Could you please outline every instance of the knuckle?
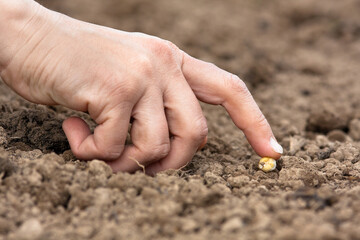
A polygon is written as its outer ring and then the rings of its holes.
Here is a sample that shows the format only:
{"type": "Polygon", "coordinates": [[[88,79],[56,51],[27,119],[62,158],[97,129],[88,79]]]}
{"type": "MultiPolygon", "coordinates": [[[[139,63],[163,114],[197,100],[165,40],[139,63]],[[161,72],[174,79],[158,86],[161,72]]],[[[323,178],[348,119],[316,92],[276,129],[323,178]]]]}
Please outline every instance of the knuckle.
{"type": "Polygon", "coordinates": [[[202,143],[205,138],[207,137],[208,133],[208,129],[206,121],[207,120],[203,117],[202,117],[194,123],[191,133],[189,135],[190,139],[195,142],[200,143],[202,143]]]}
{"type": "Polygon", "coordinates": [[[114,160],[120,157],[123,152],[125,148],[124,142],[123,144],[114,143],[116,142],[111,143],[106,141],[104,135],[100,135],[96,133],[97,129],[95,129],[93,144],[95,150],[99,158],[103,160],[114,160]]]}
{"type": "Polygon", "coordinates": [[[74,155],[80,159],[86,160],[95,159],[107,160],[109,161],[114,160],[120,157],[124,149],[124,146],[113,146],[109,147],[102,144],[97,143],[92,147],[92,151],[90,153],[80,146],[77,148],[72,148],[72,151],[74,155]]]}
{"type": "Polygon", "coordinates": [[[150,41],[150,48],[153,54],[158,58],[160,58],[166,61],[172,61],[174,58],[176,50],[178,49],[176,45],[169,41],[155,38],[150,41]]]}
{"type": "Polygon", "coordinates": [[[137,70],[138,68],[139,72],[141,75],[140,77],[146,76],[147,77],[151,77],[153,73],[154,69],[153,63],[149,55],[145,54],[139,54],[137,57],[137,70]]]}
{"type": "Polygon", "coordinates": [[[229,76],[226,77],[224,81],[227,88],[229,88],[239,94],[245,96],[249,96],[251,95],[245,83],[237,76],[233,74],[229,73],[229,76]]]}
{"type": "Polygon", "coordinates": [[[267,127],[269,125],[267,121],[267,120],[264,115],[260,112],[256,118],[255,119],[255,123],[256,127],[262,128],[263,127],[267,127]]]}
{"type": "Polygon", "coordinates": [[[153,151],[155,152],[157,158],[163,158],[167,156],[169,154],[170,150],[170,143],[168,142],[160,144],[159,144],[153,147],[153,151]]]}
{"type": "Polygon", "coordinates": [[[105,146],[99,145],[97,148],[98,156],[99,154],[100,159],[109,160],[114,160],[120,157],[124,149],[124,146],[105,146]]]}
{"type": "Polygon", "coordinates": [[[152,161],[161,159],[165,157],[169,154],[170,150],[170,143],[168,140],[167,142],[151,144],[153,145],[146,147],[146,149],[143,149],[142,152],[143,153],[145,157],[144,161],[146,162],[150,162],[152,161]]]}
{"type": "Polygon", "coordinates": [[[163,43],[167,45],[169,49],[167,50],[169,50],[173,53],[174,52],[179,51],[181,50],[177,47],[178,46],[173,43],[173,42],[166,40],[162,40],[165,42],[163,43]]]}

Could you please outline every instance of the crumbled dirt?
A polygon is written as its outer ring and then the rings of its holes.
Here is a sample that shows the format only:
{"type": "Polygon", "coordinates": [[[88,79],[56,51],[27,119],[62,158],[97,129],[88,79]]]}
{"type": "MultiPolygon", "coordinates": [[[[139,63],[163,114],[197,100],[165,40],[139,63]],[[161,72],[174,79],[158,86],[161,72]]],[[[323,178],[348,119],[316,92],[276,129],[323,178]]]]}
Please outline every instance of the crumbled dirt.
{"type": "Polygon", "coordinates": [[[252,151],[241,132],[236,128],[222,108],[203,105],[210,131],[209,141],[206,147],[196,154],[192,162],[180,171],[166,171],[152,178],[140,172],[135,174],[119,173],[113,174],[108,166],[100,161],[80,162],[72,155],[61,127],[61,122],[69,115],[81,115],[89,121],[88,116],[59,107],[36,106],[19,98],[0,83],[0,239],[220,239],[360,239],[360,97],[360,14],[360,4],[358,0],[330,1],[298,0],[294,1],[234,0],[219,1],[211,0],[154,0],[90,1],[80,0],[40,0],[46,6],[77,18],[129,31],[141,31],[170,40],[194,56],[214,63],[241,76],[246,82],[258,103],[273,127],[274,133],[286,151],[274,172],[264,173],[257,168],[259,157],[252,151]]]}

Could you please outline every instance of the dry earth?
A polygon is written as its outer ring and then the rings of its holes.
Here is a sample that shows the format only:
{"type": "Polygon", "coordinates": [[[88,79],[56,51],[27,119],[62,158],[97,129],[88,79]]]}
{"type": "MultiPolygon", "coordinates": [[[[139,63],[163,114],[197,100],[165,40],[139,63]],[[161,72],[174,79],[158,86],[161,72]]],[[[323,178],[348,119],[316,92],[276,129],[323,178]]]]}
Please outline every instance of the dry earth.
{"type": "Polygon", "coordinates": [[[210,131],[210,137],[207,146],[195,156],[192,162],[183,170],[164,172],[152,178],[139,172],[132,175],[125,173],[112,174],[110,168],[101,161],[81,162],[73,157],[61,128],[61,122],[68,116],[76,114],[88,119],[86,115],[58,107],[37,106],[20,99],[1,83],[0,88],[0,239],[230,239],[360,239],[360,67],[360,2],[356,0],[318,0],[275,1],[255,0],[182,0],[119,0],[97,1],[75,0],[40,0],[42,4],[76,18],[129,31],[140,31],[170,40],[192,55],[214,63],[243,77],[258,103],[271,123],[275,134],[286,150],[275,172],[265,174],[257,168],[258,156],[252,151],[241,132],[237,130],[222,108],[203,105],[210,131]]]}

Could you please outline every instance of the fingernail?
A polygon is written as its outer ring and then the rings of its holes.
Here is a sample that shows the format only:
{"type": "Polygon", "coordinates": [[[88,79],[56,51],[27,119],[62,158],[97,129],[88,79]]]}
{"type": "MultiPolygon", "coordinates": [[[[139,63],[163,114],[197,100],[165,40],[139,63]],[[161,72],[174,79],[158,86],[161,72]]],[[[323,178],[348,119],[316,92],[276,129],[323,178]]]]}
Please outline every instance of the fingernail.
{"type": "Polygon", "coordinates": [[[274,137],[271,137],[270,140],[270,144],[272,148],[276,153],[283,154],[283,149],[281,145],[276,141],[274,137]]]}

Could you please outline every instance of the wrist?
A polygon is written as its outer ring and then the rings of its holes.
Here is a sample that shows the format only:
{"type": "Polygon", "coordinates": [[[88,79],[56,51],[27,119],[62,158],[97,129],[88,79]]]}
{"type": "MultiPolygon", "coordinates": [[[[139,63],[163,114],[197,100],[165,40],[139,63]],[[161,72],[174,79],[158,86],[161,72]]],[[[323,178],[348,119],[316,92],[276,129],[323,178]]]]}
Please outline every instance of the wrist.
{"type": "Polygon", "coordinates": [[[16,53],[26,42],[29,36],[29,29],[36,17],[39,13],[41,6],[32,0],[0,0],[0,33],[1,31],[0,40],[0,73],[4,70],[16,53]],[[26,29],[27,33],[24,33],[26,29]]]}

